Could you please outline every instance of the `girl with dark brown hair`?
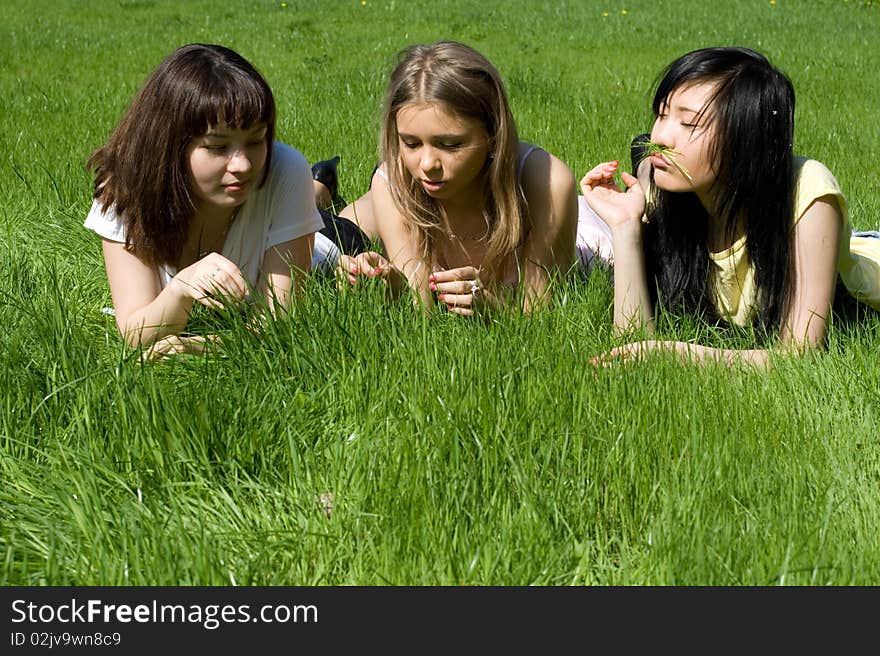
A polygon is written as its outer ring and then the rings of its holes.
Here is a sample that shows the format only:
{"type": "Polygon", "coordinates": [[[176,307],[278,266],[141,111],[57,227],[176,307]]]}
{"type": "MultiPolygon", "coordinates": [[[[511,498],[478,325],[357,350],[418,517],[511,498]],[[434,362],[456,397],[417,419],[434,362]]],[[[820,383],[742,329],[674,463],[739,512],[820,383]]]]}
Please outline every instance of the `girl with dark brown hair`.
{"type": "Polygon", "coordinates": [[[84,224],[102,237],[103,253],[119,331],[132,347],[150,347],[149,355],[203,351],[206,337],[182,336],[194,302],[213,308],[248,300],[255,291],[265,297],[269,311],[285,308],[311,263],[314,233],[324,226],[317,210],[310,167],[302,153],[275,141],[275,105],[271,89],[257,70],[239,54],[219,45],[189,44],[174,51],[152,73],[105,144],[93,153],[87,164],[95,173],[94,203],[84,224]]]}

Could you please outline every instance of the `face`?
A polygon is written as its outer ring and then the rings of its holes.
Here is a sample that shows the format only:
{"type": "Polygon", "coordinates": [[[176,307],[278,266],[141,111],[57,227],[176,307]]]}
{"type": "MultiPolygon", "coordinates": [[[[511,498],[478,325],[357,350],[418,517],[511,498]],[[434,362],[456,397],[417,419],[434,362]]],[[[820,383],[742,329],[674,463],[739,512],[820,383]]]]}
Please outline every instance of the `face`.
{"type": "Polygon", "coordinates": [[[209,209],[213,210],[232,209],[244,203],[250,193],[259,184],[265,164],[267,153],[266,126],[262,123],[249,128],[239,129],[222,124],[210,128],[206,134],[192,140],[187,151],[187,158],[193,191],[200,209],[209,209]]]}
{"type": "Polygon", "coordinates": [[[430,196],[439,200],[458,199],[471,194],[477,199],[482,195],[482,172],[490,152],[489,137],[482,123],[475,119],[454,114],[437,104],[427,103],[406,106],[399,110],[396,118],[400,153],[406,168],[412,176],[430,196]]]}
{"type": "Polygon", "coordinates": [[[715,84],[706,82],[686,85],[675,90],[660,109],[660,113],[655,120],[650,139],[658,144],[668,147],[679,153],[675,158],[678,163],[690,176],[691,180],[670,161],[670,156],[659,154],[652,155],[651,160],[654,170],[654,181],[659,188],[671,192],[694,191],[701,197],[710,194],[716,178],[716,173],[708,155],[714,136],[712,121],[713,107],[706,107],[715,89],[715,84]]]}

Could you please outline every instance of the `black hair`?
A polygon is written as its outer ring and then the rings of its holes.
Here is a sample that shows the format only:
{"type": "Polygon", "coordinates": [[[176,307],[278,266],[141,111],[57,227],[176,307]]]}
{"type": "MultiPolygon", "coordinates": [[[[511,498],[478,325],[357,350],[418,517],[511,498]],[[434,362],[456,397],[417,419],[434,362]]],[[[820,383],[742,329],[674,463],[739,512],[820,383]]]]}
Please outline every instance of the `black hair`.
{"type": "MultiPolygon", "coordinates": [[[[653,100],[654,115],[659,114],[673,92],[688,84],[711,82],[716,86],[703,112],[714,128],[715,137],[709,149],[709,158],[717,174],[715,184],[715,205],[711,210],[712,219],[721,222],[725,236],[734,237],[739,216],[745,219],[746,252],[754,271],[757,299],[755,326],[763,335],[779,328],[793,298],[793,238],[794,188],[792,146],[795,98],[792,82],[760,53],[742,47],[719,47],[695,50],[673,61],[663,72],[653,100]]],[[[703,316],[715,321],[726,321],[715,311],[707,241],[709,214],[694,193],[668,193],[653,186],[645,234],[646,264],[649,277],[657,286],[651,289],[656,303],[703,316]]]]}

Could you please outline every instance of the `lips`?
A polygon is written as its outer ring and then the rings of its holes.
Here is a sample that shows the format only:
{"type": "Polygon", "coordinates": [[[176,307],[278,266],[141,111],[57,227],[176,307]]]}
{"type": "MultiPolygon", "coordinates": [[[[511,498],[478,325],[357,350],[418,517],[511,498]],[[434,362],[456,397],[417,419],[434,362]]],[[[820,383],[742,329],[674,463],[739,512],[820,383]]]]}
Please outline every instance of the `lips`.
{"type": "Polygon", "coordinates": [[[444,185],[446,184],[445,181],[433,181],[425,179],[422,179],[421,182],[423,186],[427,191],[432,192],[436,192],[443,188],[444,185]]]}
{"type": "Polygon", "coordinates": [[[662,154],[657,153],[650,156],[650,162],[655,168],[666,169],[671,165],[666,158],[662,154]]]}
{"type": "Polygon", "coordinates": [[[250,184],[250,180],[245,180],[243,181],[237,181],[223,185],[224,190],[230,193],[239,193],[247,189],[250,184]]]}

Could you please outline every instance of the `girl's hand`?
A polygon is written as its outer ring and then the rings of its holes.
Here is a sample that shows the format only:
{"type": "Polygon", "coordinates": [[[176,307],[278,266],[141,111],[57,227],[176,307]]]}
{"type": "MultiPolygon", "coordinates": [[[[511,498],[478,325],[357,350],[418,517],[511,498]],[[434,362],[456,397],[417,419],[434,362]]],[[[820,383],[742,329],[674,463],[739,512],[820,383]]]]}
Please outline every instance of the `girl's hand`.
{"type": "Polygon", "coordinates": [[[172,282],[180,290],[182,294],[212,309],[219,309],[223,307],[223,300],[243,300],[249,295],[248,284],[240,270],[234,263],[218,253],[213,252],[180,271],[174,278],[172,282]]]}
{"type": "Polygon", "coordinates": [[[607,367],[644,360],[651,351],[662,348],[662,343],[650,340],[649,341],[635,342],[616,347],[606,352],[593,357],[589,360],[589,364],[595,367],[607,367]]]}
{"type": "Polygon", "coordinates": [[[366,276],[372,278],[385,278],[390,274],[392,267],[389,261],[382,255],[373,251],[369,251],[353,256],[342,254],[338,261],[336,271],[340,278],[347,278],[351,284],[355,284],[358,276],[366,276]]]}
{"type": "Polygon", "coordinates": [[[467,266],[433,273],[429,278],[430,288],[436,295],[439,301],[445,303],[450,312],[465,316],[472,316],[483,298],[485,292],[479,281],[479,270],[472,266],[467,266]]]}
{"type": "Polygon", "coordinates": [[[583,195],[588,204],[605,222],[612,230],[636,221],[640,221],[645,212],[646,204],[644,191],[638,179],[626,172],[621,172],[621,177],[627,188],[623,190],[619,189],[613,179],[613,175],[618,168],[619,162],[615,160],[597,165],[584,176],[580,183],[583,195]]]}
{"type": "Polygon", "coordinates": [[[210,345],[219,344],[219,339],[216,335],[202,336],[188,336],[170,335],[156,342],[142,353],[140,357],[140,362],[151,361],[166,359],[173,355],[180,354],[185,354],[202,355],[210,345]]]}

